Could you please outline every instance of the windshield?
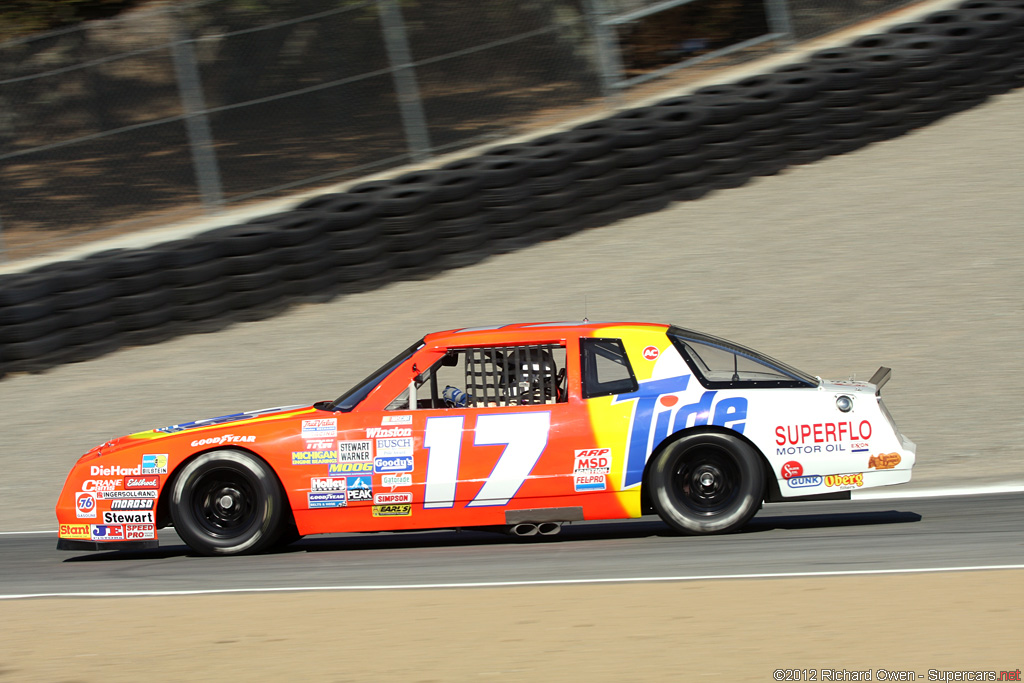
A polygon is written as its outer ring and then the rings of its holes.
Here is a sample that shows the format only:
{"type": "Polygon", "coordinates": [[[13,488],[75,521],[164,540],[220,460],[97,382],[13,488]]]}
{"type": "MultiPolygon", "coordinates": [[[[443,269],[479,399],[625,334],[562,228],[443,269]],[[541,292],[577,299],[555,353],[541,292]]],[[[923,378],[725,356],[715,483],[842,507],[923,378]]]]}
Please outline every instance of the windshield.
{"type": "Polygon", "coordinates": [[[325,410],[347,412],[353,409],[375,388],[379,385],[382,380],[396,368],[407,360],[419,349],[424,346],[424,340],[421,339],[400,353],[361,382],[356,385],[333,402],[324,407],[325,410]]]}
{"type": "Polygon", "coordinates": [[[732,342],[701,333],[672,326],[669,331],[669,335],[677,349],[683,354],[708,386],[730,387],[736,386],[815,387],[819,381],[810,375],[753,350],[732,342]]]}

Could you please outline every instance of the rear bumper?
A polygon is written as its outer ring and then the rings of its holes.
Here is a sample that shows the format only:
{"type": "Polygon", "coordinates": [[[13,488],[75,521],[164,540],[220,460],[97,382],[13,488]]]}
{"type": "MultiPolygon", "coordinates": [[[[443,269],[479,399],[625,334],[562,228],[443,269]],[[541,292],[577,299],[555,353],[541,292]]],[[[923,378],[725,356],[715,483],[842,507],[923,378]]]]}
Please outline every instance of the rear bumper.
{"type": "Polygon", "coordinates": [[[66,539],[60,538],[57,544],[57,550],[82,551],[134,550],[154,549],[160,546],[156,539],[150,540],[129,541],[117,542],[102,542],[66,539]]]}

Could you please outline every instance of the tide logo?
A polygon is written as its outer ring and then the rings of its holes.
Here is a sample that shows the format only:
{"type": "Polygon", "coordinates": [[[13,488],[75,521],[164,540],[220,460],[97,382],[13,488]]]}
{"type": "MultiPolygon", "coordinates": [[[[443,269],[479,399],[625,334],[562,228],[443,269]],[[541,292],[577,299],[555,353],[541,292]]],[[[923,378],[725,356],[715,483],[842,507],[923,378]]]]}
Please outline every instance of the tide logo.
{"type": "Polygon", "coordinates": [[[616,396],[611,405],[635,400],[628,441],[622,488],[626,489],[641,484],[646,459],[654,448],[670,434],[691,426],[714,425],[721,426],[743,434],[749,404],[744,397],[732,397],[716,400],[717,391],[704,391],[696,403],[681,405],[680,398],[675,395],[686,390],[690,375],[641,382],[637,391],[616,396]]]}
{"type": "Polygon", "coordinates": [[[96,494],[89,492],[76,492],[76,514],[78,518],[95,518],[97,514],[96,494]]]}

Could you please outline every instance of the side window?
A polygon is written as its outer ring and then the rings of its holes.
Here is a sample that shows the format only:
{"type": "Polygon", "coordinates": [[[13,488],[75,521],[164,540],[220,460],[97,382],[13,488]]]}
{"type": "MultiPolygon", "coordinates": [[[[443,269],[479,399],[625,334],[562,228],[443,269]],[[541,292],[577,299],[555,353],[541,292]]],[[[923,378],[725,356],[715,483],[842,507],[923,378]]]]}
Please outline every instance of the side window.
{"type": "Polygon", "coordinates": [[[582,385],[583,399],[631,392],[639,389],[621,340],[613,339],[580,338],[583,381],[582,385]]]}
{"type": "MultiPolygon", "coordinates": [[[[418,408],[447,408],[530,405],[566,402],[565,349],[559,345],[531,345],[527,346],[451,349],[430,368],[419,375],[414,383],[415,403],[418,408]]],[[[409,388],[390,403],[387,410],[409,410],[409,388]]]]}

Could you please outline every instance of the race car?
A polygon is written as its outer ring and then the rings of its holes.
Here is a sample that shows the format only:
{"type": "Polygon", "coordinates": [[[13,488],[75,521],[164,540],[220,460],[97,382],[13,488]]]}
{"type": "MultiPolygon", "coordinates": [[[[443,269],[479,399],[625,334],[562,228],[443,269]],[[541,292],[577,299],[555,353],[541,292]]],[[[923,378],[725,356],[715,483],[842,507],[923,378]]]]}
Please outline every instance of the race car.
{"type": "Polygon", "coordinates": [[[728,340],[671,325],[582,321],[458,329],[426,335],[334,401],[232,414],[115,438],[83,455],[70,472],[56,506],[60,550],[103,550],[157,547],[159,530],[170,525],[195,552],[206,555],[257,553],[311,534],[447,528],[485,528],[521,535],[556,534],[565,523],[659,515],[667,525],[684,534],[726,533],[743,527],[766,502],[849,498],[851,490],[908,482],[915,459],[915,444],[902,435],[879,397],[891,371],[881,367],[869,381],[825,381],[728,340]]]}

